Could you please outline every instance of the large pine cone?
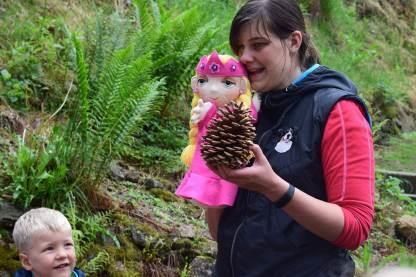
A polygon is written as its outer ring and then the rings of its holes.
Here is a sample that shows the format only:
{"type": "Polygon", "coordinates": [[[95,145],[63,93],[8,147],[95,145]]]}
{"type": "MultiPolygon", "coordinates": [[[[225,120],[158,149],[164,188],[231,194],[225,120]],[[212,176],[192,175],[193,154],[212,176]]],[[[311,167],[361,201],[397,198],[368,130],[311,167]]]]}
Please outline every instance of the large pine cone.
{"type": "Polygon", "coordinates": [[[212,120],[207,128],[207,134],[202,138],[201,151],[202,156],[209,166],[214,166],[223,165],[235,169],[245,167],[253,155],[249,148],[252,144],[255,136],[255,129],[252,122],[254,121],[249,109],[243,107],[243,103],[237,104],[234,100],[218,110],[216,117],[212,120]]]}

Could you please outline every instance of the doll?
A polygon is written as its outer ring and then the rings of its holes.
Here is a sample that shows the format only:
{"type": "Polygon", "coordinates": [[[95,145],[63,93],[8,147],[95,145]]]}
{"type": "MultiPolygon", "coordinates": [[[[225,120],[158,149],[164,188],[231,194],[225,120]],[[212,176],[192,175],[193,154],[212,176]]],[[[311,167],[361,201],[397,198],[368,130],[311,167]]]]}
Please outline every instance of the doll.
{"type": "Polygon", "coordinates": [[[222,179],[211,170],[210,170],[201,156],[200,146],[202,137],[206,134],[207,128],[210,122],[216,115],[217,109],[234,100],[239,103],[242,102],[245,107],[250,109],[253,117],[257,118],[257,113],[252,101],[252,96],[250,86],[245,69],[239,61],[232,57],[227,55],[218,55],[215,50],[211,55],[202,57],[196,67],[196,76],[192,77],[191,84],[194,95],[192,102],[189,137],[189,144],[182,152],[181,159],[189,168],[176,191],[175,194],[186,199],[191,199],[199,205],[203,207],[210,208],[232,206],[234,202],[237,192],[237,186],[234,184],[222,179]]]}

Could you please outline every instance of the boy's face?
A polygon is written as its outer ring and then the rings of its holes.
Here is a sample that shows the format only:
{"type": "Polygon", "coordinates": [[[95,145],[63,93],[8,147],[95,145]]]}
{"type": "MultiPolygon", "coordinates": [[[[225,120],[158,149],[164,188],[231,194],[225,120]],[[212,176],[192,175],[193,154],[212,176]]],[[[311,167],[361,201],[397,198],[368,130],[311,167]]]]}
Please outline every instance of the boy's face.
{"type": "Polygon", "coordinates": [[[71,231],[67,230],[68,231],[56,232],[47,231],[47,232],[35,235],[32,239],[30,249],[20,254],[20,257],[23,267],[27,270],[31,271],[35,277],[70,277],[76,262],[74,244],[71,231]]]}

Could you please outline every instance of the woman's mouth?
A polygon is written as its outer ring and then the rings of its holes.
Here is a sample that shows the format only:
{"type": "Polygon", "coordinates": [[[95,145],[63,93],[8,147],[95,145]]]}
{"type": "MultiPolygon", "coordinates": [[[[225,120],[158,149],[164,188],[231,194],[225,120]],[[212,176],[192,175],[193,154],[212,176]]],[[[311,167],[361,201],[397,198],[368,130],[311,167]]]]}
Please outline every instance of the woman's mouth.
{"type": "Polygon", "coordinates": [[[250,70],[248,71],[248,75],[249,79],[251,82],[256,81],[261,77],[261,75],[264,71],[264,69],[262,68],[260,69],[256,69],[250,70]]]}

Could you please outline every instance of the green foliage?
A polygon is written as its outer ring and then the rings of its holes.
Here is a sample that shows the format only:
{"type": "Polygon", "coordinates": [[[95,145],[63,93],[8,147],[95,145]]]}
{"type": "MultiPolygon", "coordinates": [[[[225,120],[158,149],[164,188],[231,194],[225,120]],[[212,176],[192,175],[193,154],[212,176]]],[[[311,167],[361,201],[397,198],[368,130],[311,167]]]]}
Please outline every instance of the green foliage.
{"type": "Polygon", "coordinates": [[[190,276],[190,274],[189,265],[187,264],[186,263],[180,274],[180,277],[186,277],[190,276]]]}
{"type": "MultiPolygon", "coordinates": [[[[356,83],[362,97],[366,99],[376,125],[388,121],[381,133],[395,134],[399,130],[395,122],[398,115],[397,110],[397,102],[408,103],[407,91],[409,86],[409,81],[406,75],[407,69],[405,61],[409,56],[401,50],[402,46],[394,42],[400,41],[400,34],[392,27],[376,19],[358,18],[355,5],[347,6],[338,1],[319,1],[330,5],[331,20],[324,20],[310,27],[315,38],[314,41],[321,53],[322,63],[343,72],[356,83]]],[[[379,133],[379,139],[386,138],[379,133]]]]}
{"type": "Polygon", "coordinates": [[[181,102],[190,103],[189,88],[190,78],[195,74],[194,69],[197,62],[202,54],[209,54],[215,47],[219,51],[223,50],[220,44],[215,39],[216,35],[224,26],[215,19],[205,22],[199,21],[200,10],[198,6],[194,8],[187,10],[180,15],[168,17],[161,27],[159,36],[155,42],[153,55],[153,59],[155,63],[155,69],[154,74],[161,76],[166,76],[168,94],[165,103],[165,107],[170,106],[174,111],[181,110],[181,102]]]}
{"type": "Polygon", "coordinates": [[[4,245],[0,245],[0,258],[1,256],[0,263],[0,270],[5,270],[9,272],[14,272],[19,268],[21,267],[21,264],[18,258],[18,252],[16,248],[15,247],[11,247],[5,244],[4,245]]]}
{"type": "Polygon", "coordinates": [[[99,235],[107,236],[112,239],[117,248],[121,247],[117,237],[108,230],[107,227],[110,226],[111,220],[111,213],[99,213],[91,214],[87,212],[80,212],[75,205],[74,199],[70,199],[67,203],[65,207],[63,207],[63,211],[67,217],[73,229],[73,236],[76,246],[76,251],[77,257],[83,257],[87,252],[89,250],[88,247],[91,243],[96,241],[99,235]]]}
{"type": "Polygon", "coordinates": [[[68,41],[64,35],[64,25],[60,19],[43,16],[41,8],[21,1],[12,1],[18,3],[12,4],[6,1],[5,6],[1,11],[0,26],[8,26],[0,29],[0,71],[9,73],[7,78],[3,73],[0,79],[0,98],[16,109],[24,110],[43,109],[51,110],[57,107],[62,100],[65,89],[66,70],[67,50],[68,41]]]}
{"type": "Polygon", "coordinates": [[[131,45],[116,51],[104,61],[102,74],[97,77],[100,81],[95,91],[90,91],[88,67],[83,56],[83,49],[78,41],[74,36],[74,46],[76,61],[75,67],[79,84],[78,99],[75,103],[72,114],[69,119],[69,125],[66,140],[74,145],[75,152],[72,158],[72,167],[77,173],[77,181],[88,187],[97,186],[107,170],[111,161],[121,154],[121,150],[125,147],[131,135],[136,132],[141,124],[152,115],[157,113],[160,99],[163,95],[163,79],[157,80],[148,75],[150,60],[148,55],[136,56],[131,45]]]}
{"type": "Polygon", "coordinates": [[[184,167],[180,159],[181,150],[186,146],[187,140],[187,130],[182,123],[175,120],[163,121],[159,118],[155,118],[145,124],[141,132],[135,135],[131,148],[126,153],[130,159],[134,159],[140,167],[147,168],[151,168],[152,170],[161,174],[179,174],[183,172],[184,167]]]}
{"type": "Polygon", "coordinates": [[[375,204],[377,209],[383,211],[387,209],[391,204],[399,202],[406,207],[406,211],[411,214],[416,215],[416,202],[408,196],[404,194],[404,190],[401,186],[401,180],[393,177],[382,178],[381,176],[377,176],[377,184],[379,187],[380,193],[380,197],[382,197],[383,201],[375,204]]]}
{"type": "Polygon", "coordinates": [[[100,251],[94,258],[90,260],[86,263],[82,263],[78,266],[82,268],[83,272],[89,275],[94,274],[96,274],[104,270],[111,260],[109,254],[105,251],[100,251]]]}
{"type": "Polygon", "coordinates": [[[356,256],[357,267],[359,268],[360,272],[364,273],[368,273],[370,268],[371,268],[371,264],[373,256],[373,250],[371,241],[368,241],[355,252],[356,256]]]}
{"type": "Polygon", "coordinates": [[[408,171],[412,172],[415,168],[416,160],[416,132],[410,132],[408,133],[402,133],[398,136],[392,137],[387,141],[387,145],[384,146],[382,150],[378,151],[376,158],[380,168],[399,171],[408,171]]]}
{"type": "Polygon", "coordinates": [[[174,202],[166,202],[164,199],[160,198],[153,193],[148,193],[147,191],[143,191],[133,184],[128,182],[124,182],[120,184],[127,190],[125,195],[123,197],[123,201],[134,203],[139,203],[143,207],[151,207],[155,218],[156,218],[167,225],[174,225],[179,223],[184,224],[191,224],[200,228],[207,228],[204,220],[201,215],[202,215],[203,210],[194,205],[187,205],[178,199],[178,202],[171,204],[174,202]]]}
{"type": "MultiPolygon", "coordinates": [[[[188,121],[191,98],[190,79],[195,74],[194,69],[199,57],[210,52],[214,49],[221,51],[225,49],[227,33],[221,31],[228,24],[216,17],[212,18],[206,10],[229,16],[232,10],[230,3],[220,3],[213,1],[205,4],[202,10],[202,3],[190,0],[188,4],[181,3],[182,12],[175,8],[166,9],[172,5],[163,1],[151,1],[135,0],[135,12],[118,13],[113,17],[118,19],[111,21],[105,20],[99,13],[95,21],[95,29],[87,29],[86,41],[87,49],[90,58],[85,59],[90,69],[89,79],[90,89],[89,93],[91,97],[102,89],[109,80],[113,85],[113,90],[117,90],[122,85],[126,84],[145,87],[145,83],[150,79],[164,79],[164,93],[157,102],[161,115],[155,118],[149,111],[147,118],[141,121],[144,125],[142,130],[136,131],[134,138],[130,139],[126,137],[123,152],[127,158],[135,160],[141,167],[150,168],[154,171],[177,175],[183,171],[183,166],[179,159],[180,153],[185,145],[187,129],[183,123],[188,121]],[[125,73],[124,68],[125,60],[130,57],[140,57],[135,70],[135,79],[131,79],[130,84],[120,75],[125,73]],[[106,74],[103,69],[110,60],[113,69],[106,74]],[[118,56],[105,49],[119,49],[118,56]],[[121,49],[128,51],[123,54],[121,49]]],[[[116,111],[109,105],[122,97],[113,98],[109,95],[103,95],[100,101],[91,103],[96,118],[105,118],[104,121],[117,117],[121,114],[113,112],[102,113],[108,111],[116,111]]],[[[98,124],[98,130],[104,125],[98,124]]],[[[110,91],[107,85],[105,91],[110,91]]],[[[113,146],[110,151],[115,151],[113,146]]],[[[99,138],[104,136],[100,133],[99,138]]]]}
{"type": "Polygon", "coordinates": [[[36,136],[32,137],[30,144],[26,144],[24,140],[18,137],[18,148],[16,152],[11,154],[8,159],[3,160],[6,173],[11,181],[8,186],[2,189],[4,193],[11,193],[14,201],[19,204],[25,209],[32,205],[50,206],[55,208],[59,207],[61,203],[66,202],[72,193],[76,195],[82,195],[77,187],[72,184],[67,182],[68,166],[68,158],[65,154],[71,151],[56,128],[49,139],[36,136]]]}

